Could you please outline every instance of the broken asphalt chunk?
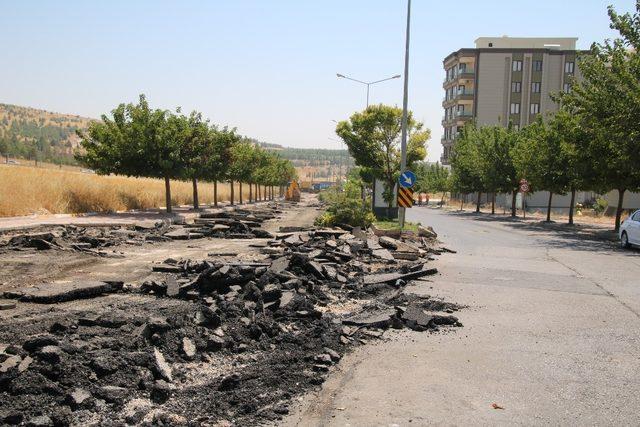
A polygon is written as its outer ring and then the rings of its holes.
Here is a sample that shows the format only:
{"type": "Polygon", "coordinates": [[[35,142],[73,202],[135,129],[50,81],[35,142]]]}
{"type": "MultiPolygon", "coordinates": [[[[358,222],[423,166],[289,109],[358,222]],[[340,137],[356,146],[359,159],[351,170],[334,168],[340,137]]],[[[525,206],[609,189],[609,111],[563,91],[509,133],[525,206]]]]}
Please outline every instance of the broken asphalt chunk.
{"type": "Polygon", "coordinates": [[[169,382],[173,382],[172,368],[166,360],[161,351],[154,347],[153,358],[153,369],[155,374],[159,377],[169,382]]]}
{"type": "Polygon", "coordinates": [[[362,313],[342,320],[344,325],[357,326],[371,328],[388,328],[391,323],[391,317],[395,314],[395,310],[390,309],[372,313],[362,313]]]}
{"type": "Polygon", "coordinates": [[[103,294],[116,292],[122,289],[123,282],[82,281],[81,281],[76,282],[52,283],[37,285],[30,288],[26,288],[12,295],[16,297],[21,301],[39,303],[55,303],[95,297],[103,294]]]}
{"type": "Polygon", "coordinates": [[[375,274],[365,275],[363,279],[363,284],[367,285],[383,283],[395,283],[398,279],[402,279],[406,281],[429,275],[437,274],[437,268],[428,268],[424,267],[424,268],[417,271],[406,273],[402,273],[396,272],[375,274]]]}

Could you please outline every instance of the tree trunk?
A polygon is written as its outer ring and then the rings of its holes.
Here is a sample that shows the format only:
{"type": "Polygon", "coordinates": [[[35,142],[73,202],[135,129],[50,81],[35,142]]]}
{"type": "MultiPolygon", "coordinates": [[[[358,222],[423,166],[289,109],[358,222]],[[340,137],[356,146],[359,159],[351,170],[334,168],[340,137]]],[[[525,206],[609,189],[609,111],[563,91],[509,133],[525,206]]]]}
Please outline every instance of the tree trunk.
{"type": "Polygon", "coordinates": [[[476,208],[476,213],[479,213],[480,211],[481,197],[482,193],[480,192],[479,191],[477,195],[476,208]]]}
{"type": "Polygon", "coordinates": [[[234,182],[232,181],[230,181],[230,205],[234,205],[234,195],[235,197],[234,190],[234,182]]]}
{"type": "Polygon", "coordinates": [[[615,226],[615,231],[618,232],[620,228],[621,217],[623,210],[623,206],[624,194],[626,190],[627,189],[618,189],[618,195],[619,195],[616,213],[615,226]]]}
{"type": "Polygon", "coordinates": [[[241,181],[239,181],[239,204],[242,204],[243,202],[243,185],[241,181]]]}
{"type": "Polygon", "coordinates": [[[514,189],[512,195],[511,218],[512,217],[516,217],[516,202],[518,191],[517,189],[514,189]]]}
{"type": "Polygon", "coordinates": [[[260,200],[260,188],[259,184],[256,184],[256,201],[259,202],[260,200]]]}
{"type": "Polygon", "coordinates": [[[492,197],[491,214],[494,215],[495,213],[495,207],[496,193],[494,192],[492,193],[492,197]]]}
{"type": "Polygon", "coordinates": [[[547,215],[546,222],[551,222],[551,212],[552,198],[553,194],[550,190],[549,192],[548,205],[547,211],[547,215]]]}
{"type": "Polygon", "coordinates": [[[199,202],[198,191],[197,180],[196,178],[192,178],[193,194],[193,204],[194,210],[199,209],[199,202]]]}
{"type": "Polygon", "coordinates": [[[250,182],[248,183],[249,189],[249,203],[251,203],[253,199],[253,187],[251,183],[250,182]]]}
{"type": "Polygon", "coordinates": [[[214,186],[214,199],[213,203],[214,207],[218,207],[218,185],[217,181],[214,180],[213,184],[214,186]]]}
{"type": "Polygon", "coordinates": [[[464,200],[462,196],[463,195],[459,195],[462,197],[460,197],[461,205],[460,211],[463,211],[463,208],[464,200]]]}
{"type": "Polygon", "coordinates": [[[165,176],[165,192],[166,208],[166,212],[168,213],[172,213],[171,201],[171,197],[170,178],[167,176],[165,176]]]}
{"type": "Polygon", "coordinates": [[[571,191],[571,198],[569,210],[569,217],[568,224],[573,226],[574,222],[574,210],[575,204],[576,188],[572,186],[571,191]]]}

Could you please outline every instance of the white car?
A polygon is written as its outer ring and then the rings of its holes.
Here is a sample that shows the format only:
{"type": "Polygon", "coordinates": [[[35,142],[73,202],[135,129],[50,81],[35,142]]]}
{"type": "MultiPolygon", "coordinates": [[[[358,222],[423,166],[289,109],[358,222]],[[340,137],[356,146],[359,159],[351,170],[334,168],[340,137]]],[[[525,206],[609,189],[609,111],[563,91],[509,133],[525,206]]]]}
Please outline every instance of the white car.
{"type": "Polygon", "coordinates": [[[634,245],[640,246],[640,210],[637,210],[632,214],[621,224],[619,233],[620,237],[621,247],[628,248],[634,245]]]}

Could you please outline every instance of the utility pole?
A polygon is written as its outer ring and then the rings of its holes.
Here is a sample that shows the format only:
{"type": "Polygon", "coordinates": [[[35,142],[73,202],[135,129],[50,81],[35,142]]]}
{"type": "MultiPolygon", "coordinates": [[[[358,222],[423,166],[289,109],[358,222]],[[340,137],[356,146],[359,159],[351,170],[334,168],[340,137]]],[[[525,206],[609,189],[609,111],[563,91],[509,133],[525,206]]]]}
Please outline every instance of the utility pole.
{"type": "MultiPolygon", "coordinates": [[[[410,30],[410,22],[411,0],[408,0],[407,7],[406,41],[405,52],[404,77],[403,111],[402,119],[401,148],[401,158],[400,175],[406,170],[407,132],[408,110],[408,84],[409,62],[410,30]]],[[[399,222],[401,230],[403,229],[405,222],[405,214],[406,209],[403,207],[399,207],[399,222]]]]}

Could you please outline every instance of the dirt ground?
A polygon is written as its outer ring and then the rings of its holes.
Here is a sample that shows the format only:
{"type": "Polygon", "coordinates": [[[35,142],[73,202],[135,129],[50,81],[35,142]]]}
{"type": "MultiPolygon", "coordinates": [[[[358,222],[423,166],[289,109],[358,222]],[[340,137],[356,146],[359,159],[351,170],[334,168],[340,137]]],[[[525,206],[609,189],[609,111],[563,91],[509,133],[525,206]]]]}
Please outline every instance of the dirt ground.
{"type": "MultiPolygon", "coordinates": [[[[254,239],[250,240],[209,238],[204,239],[155,243],[147,243],[140,246],[120,245],[111,250],[121,258],[103,258],[88,254],[75,252],[39,251],[6,251],[0,254],[0,265],[3,273],[0,279],[0,292],[34,284],[56,281],[89,280],[119,280],[127,282],[136,282],[147,277],[151,273],[150,265],[155,262],[160,262],[177,254],[182,258],[199,259],[209,258],[209,254],[218,254],[235,253],[237,261],[251,259],[257,255],[256,248],[251,246],[269,239],[254,239]]],[[[310,226],[320,212],[315,208],[307,208],[316,199],[307,194],[303,203],[287,210],[280,219],[268,221],[262,228],[275,233],[281,226],[310,226]]],[[[122,225],[136,223],[140,218],[134,215],[117,220],[122,225]]],[[[88,227],[111,223],[99,219],[92,222],[80,222],[88,227]]],[[[57,224],[78,223],[73,217],[67,217],[62,220],[57,220],[57,224]]],[[[145,214],[142,219],[152,218],[145,214]]],[[[260,203],[254,206],[259,207],[260,203]]]]}

